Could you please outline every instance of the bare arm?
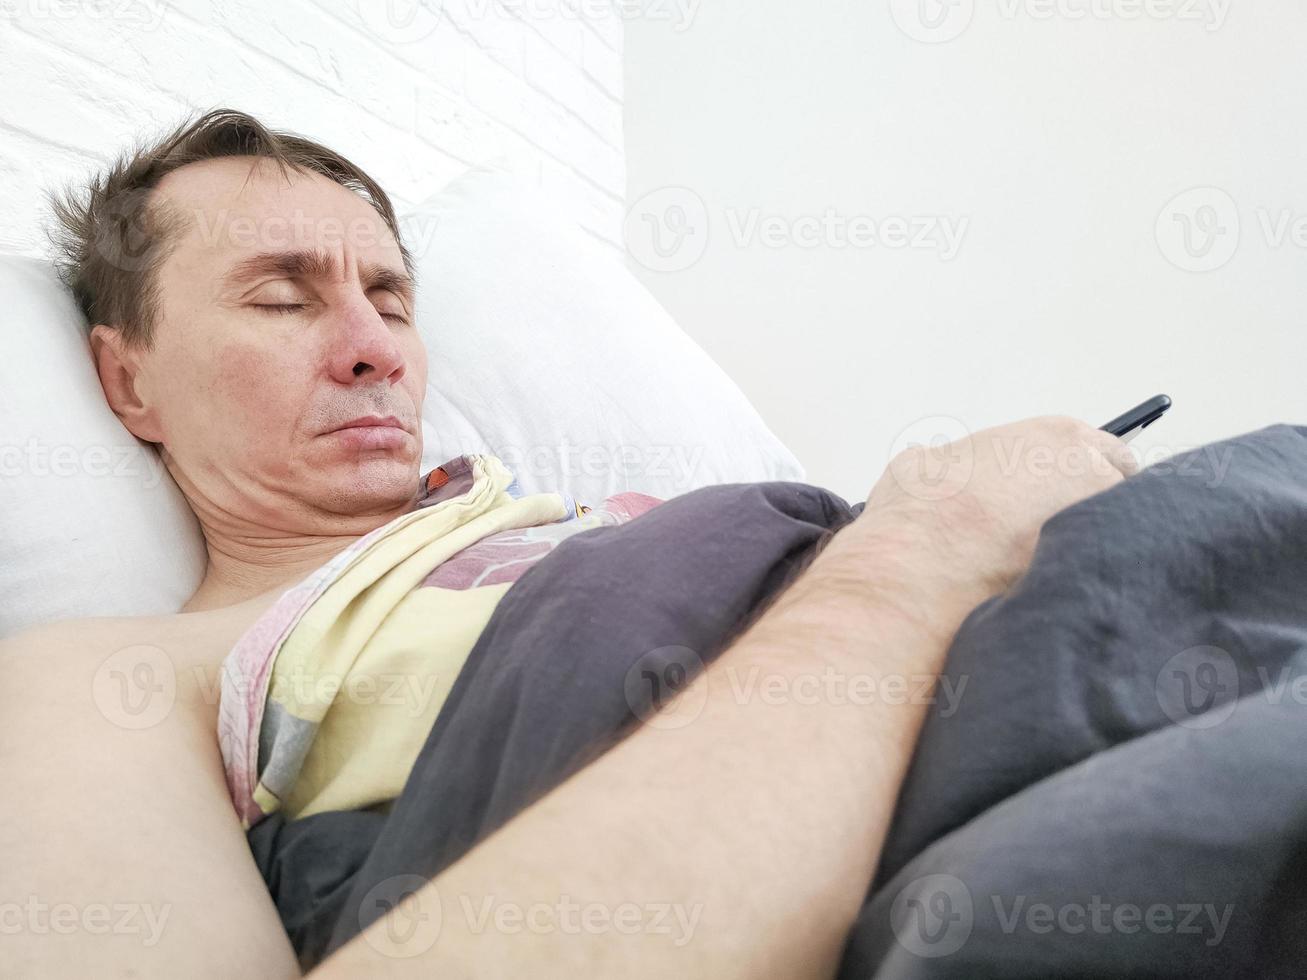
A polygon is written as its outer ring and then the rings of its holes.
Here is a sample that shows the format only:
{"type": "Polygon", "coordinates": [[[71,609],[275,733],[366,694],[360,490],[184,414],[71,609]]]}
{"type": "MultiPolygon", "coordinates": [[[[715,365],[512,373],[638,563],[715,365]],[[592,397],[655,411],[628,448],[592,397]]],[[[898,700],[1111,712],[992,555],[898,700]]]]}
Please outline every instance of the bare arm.
{"type": "Polygon", "coordinates": [[[865,516],[838,534],[790,589],[683,696],[706,698],[696,721],[679,729],[647,725],[522,814],[323,964],[314,977],[544,976],[829,977],[874,869],[925,708],[923,700],[899,697],[868,705],[807,698],[740,697],[746,675],[793,692],[800,677],[826,674],[867,678],[862,690],[937,674],[952,635],[968,610],[1023,568],[1043,516],[1122,477],[1105,459],[1116,449],[1081,427],[1057,421],[1038,434],[1046,441],[1083,444],[1100,464],[1098,476],[1049,484],[1020,475],[999,508],[986,503],[999,485],[991,446],[981,450],[981,480],[974,482],[976,457],[944,510],[934,503],[901,488],[919,461],[874,491],[865,516]],[[654,910],[667,904],[673,911],[671,930],[654,931],[654,910]],[[591,909],[590,927],[565,918],[569,903],[591,909]],[[1019,520],[1034,493],[1043,503],[1019,520]]]}
{"type": "MultiPolygon", "coordinates": [[[[1118,449],[1081,425],[1045,422],[1006,429],[1001,457],[987,445],[971,445],[965,468],[939,475],[922,455],[874,489],[863,517],[839,534],[781,599],[690,689],[705,695],[694,723],[673,730],[651,723],[506,826],[417,893],[418,909],[400,906],[320,967],[316,976],[813,976],[828,975],[873,868],[924,707],[895,698],[854,705],[821,698],[762,698],[764,682],[798,694],[797,682],[831,671],[871,681],[933,673],[965,610],[1021,572],[1044,516],[1121,478],[1112,466],[1077,476],[1024,472],[1014,440],[1032,449],[1089,446],[1098,462],[1118,449]],[[912,482],[929,470],[929,495],[912,482]],[[740,697],[754,670],[753,696],[740,697]]],[[[230,806],[217,747],[213,672],[249,619],[215,612],[145,620],[83,621],[0,642],[0,858],[6,890],[0,897],[0,975],[139,977],[294,976],[295,959],[230,806]],[[134,663],[141,646],[174,681],[146,726],[111,674],[134,663]]]]}
{"type": "Polygon", "coordinates": [[[198,679],[216,680],[207,651],[230,646],[214,616],[199,616],[186,631],[161,629],[159,620],[91,620],[45,627],[0,642],[0,891],[0,977],[192,978],[285,977],[299,975],[295,957],[230,803],[216,739],[216,701],[198,679]],[[139,662],[156,668],[147,701],[134,704],[113,672],[139,662]]]}
{"type": "Polygon", "coordinates": [[[473,976],[828,976],[870,877],[925,706],[909,703],[873,710],[850,704],[767,703],[758,695],[762,682],[792,690],[801,675],[821,675],[827,668],[844,675],[921,677],[938,671],[948,637],[966,610],[924,581],[901,581],[892,542],[858,532],[838,535],[787,593],[699,679],[708,694],[700,715],[682,728],[646,726],[513,821],[417,895],[421,913],[440,916],[440,933],[433,944],[430,929],[414,929],[410,949],[392,948],[383,919],[315,973],[314,977],[381,976],[473,976]],[[542,903],[556,911],[538,914],[539,930],[497,928],[494,917],[478,918],[488,908],[529,909],[542,903]],[[880,596],[888,589],[917,592],[921,607],[952,605],[931,623],[920,622],[880,596]],[[562,896],[590,906],[595,931],[564,930],[562,896]],[[610,918],[623,906],[636,908],[625,935],[610,918]],[[667,933],[654,931],[655,907],[668,904],[667,933]],[[403,958],[413,946],[430,944],[422,956],[403,958]],[[739,696],[752,671],[752,697],[739,696]],[[797,928],[810,942],[794,943],[797,928]]]}

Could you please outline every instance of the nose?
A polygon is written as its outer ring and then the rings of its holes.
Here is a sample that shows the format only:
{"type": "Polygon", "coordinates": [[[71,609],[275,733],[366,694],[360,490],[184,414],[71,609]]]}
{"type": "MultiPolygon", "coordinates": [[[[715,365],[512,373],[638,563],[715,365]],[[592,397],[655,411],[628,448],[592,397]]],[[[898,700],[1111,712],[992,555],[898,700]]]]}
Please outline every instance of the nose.
{"type": "Polygon", "coordinates": [[[331,377],[341,384],[350,385],[362,382],[374,383],[383,381],[394,385],[404,376],[406,365],[402,349],[396,341],[389,323],[364,296],[360,295],[344,304],[337,318],[329,357],[331,377]]]}

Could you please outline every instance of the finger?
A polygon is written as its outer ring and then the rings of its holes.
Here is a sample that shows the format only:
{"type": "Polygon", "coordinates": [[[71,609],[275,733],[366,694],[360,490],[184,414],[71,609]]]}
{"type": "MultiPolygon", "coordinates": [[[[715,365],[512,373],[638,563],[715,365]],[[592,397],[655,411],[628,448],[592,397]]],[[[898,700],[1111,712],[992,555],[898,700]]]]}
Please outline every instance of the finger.
{"type": "Polygon", "coordinates": [[[1114,467],[1126,477],[1136,475],[1140,470],[1140,463],[1130,446],[1120,438],[1100,430],[1094,430],[1090,444],[1114,467]]]}

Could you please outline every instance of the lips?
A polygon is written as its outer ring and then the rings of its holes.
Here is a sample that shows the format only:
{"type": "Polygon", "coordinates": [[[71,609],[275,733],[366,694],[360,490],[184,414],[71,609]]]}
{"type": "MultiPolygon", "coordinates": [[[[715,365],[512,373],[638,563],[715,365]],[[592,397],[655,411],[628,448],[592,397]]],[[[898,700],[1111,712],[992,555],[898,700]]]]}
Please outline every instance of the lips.
{"type": "Polygon", "coordinates": [[[355,419],[329,431],[338,431],[346,429],[371,427],[382,428],[397,428],[407,430],[405,426],[394,416],[387,416],[383,417],[372,415],[355,419]]]}
{"type": "Polygon", "coordinates": [[[322,434],[332,442],[350,452],[358,452],[372,450],[411,453],[416,445],[416,438],[409,428],[396,417],[370,415],[356,418],[322,434]]]}

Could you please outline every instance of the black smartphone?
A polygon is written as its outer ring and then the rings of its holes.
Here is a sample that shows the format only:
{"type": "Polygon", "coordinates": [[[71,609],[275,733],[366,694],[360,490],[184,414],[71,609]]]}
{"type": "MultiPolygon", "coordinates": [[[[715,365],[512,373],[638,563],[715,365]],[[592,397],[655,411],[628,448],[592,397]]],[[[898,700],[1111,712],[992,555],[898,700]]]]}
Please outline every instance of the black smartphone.
{"type": "Polygon", "coordinates": [[[1158,420],[1170,409],[1172,402],[1169,396],[1163,394],[1154,397],[1133,408],[1102,426],[1102,430],[1126,440],[1158,420]]]}

